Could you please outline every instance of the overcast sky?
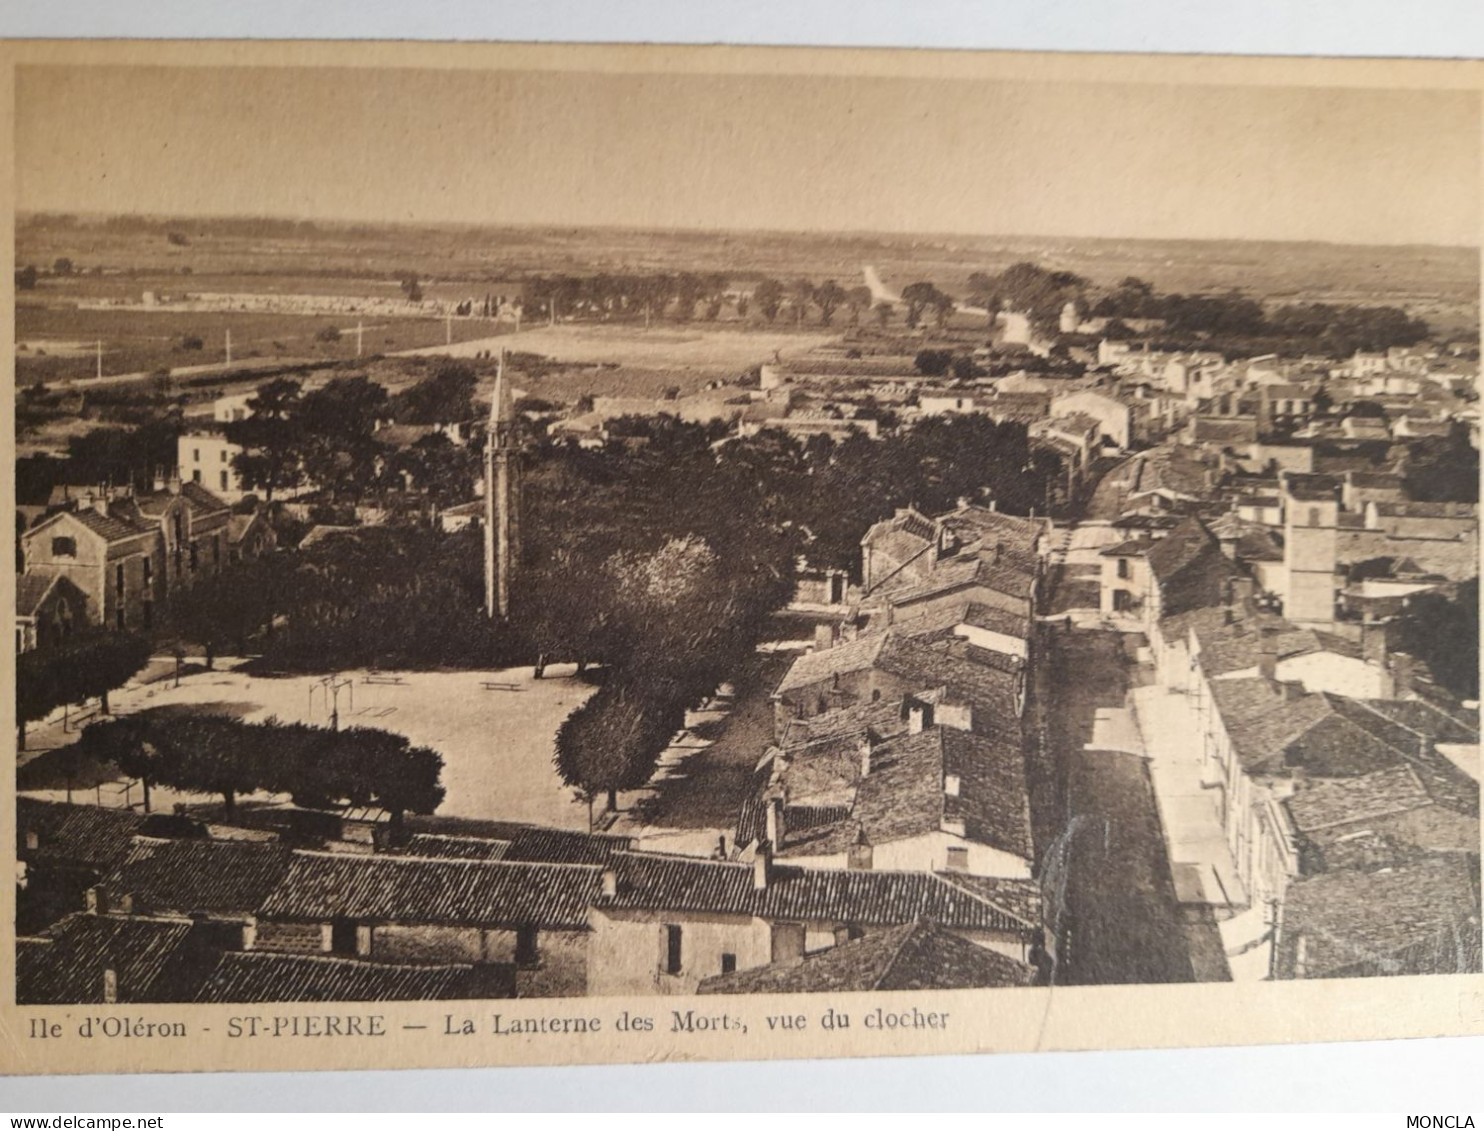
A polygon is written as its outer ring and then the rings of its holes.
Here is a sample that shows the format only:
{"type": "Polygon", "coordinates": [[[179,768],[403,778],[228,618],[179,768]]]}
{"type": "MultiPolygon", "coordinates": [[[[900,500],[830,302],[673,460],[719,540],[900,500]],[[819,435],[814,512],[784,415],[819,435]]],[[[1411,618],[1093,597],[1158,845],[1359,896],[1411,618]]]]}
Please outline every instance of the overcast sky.
{"type": "Polygon", "coordinates": [[[1366,243],[1478,243],[1481,117],[1476,93],[1283,88],[1043,84],[879,78],[188,68],[26,68],[17,78],[18,205],[23,210],[275,215],[327,219],[1187,238],[1311,239],[1366,243]]]}

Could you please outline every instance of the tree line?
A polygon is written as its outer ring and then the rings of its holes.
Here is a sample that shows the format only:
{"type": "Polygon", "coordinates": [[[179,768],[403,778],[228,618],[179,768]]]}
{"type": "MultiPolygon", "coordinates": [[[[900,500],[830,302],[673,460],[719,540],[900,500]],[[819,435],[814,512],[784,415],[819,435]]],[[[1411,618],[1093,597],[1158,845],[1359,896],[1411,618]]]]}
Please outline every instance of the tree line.
{"type": "Polygon", "coordinates": [[[300,807],[316,809],[376,806],[389,811],[393,832],[400,832],[405,812],[432,813],[443,800],[442,757],[431,748],[412,745],[405,736],[373,728],[357,727],[339,730],[271,719],[256,724],[221,715],[182,714],[162,708],[88,726],[70,755],[114,765],[143,784],[145,810],[149,810],[151,785],[188,792],[222,795],[227,820],[235,815],[238,796],[259,792],[289,794],[300,807]]]}

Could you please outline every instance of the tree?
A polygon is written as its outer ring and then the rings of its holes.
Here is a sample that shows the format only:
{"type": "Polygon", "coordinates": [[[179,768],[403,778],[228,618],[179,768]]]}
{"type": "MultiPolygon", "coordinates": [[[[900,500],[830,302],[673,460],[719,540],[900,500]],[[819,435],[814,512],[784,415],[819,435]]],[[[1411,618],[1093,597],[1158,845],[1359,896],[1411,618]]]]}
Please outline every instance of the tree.
{"type": "Polygon", "coordinates": [[[918,352],[914,360],[914,365],[918,372],[926,376],[940,376],[947,372],[953,359],[952,351],[944,350],[923,350],[918,352]]]}
{"type": "Polygon", "coordinates": [[[465,421],[474,417],[473,398],[479,376],[468,362],[444,358],[436,363],[430,376],[392,397],[388,407],[400,424],[443,424],[465,421]]]}
{"type": "Polygon", "coordinates": [[[774,322],[781,308],[784,295],[783,285],[777,279],[765,278],[759,282],[754,289],[752,298],[769,323],[774,322]]]}
{"type": "Polygon", "coordinates": [[[820,308],[821,324],[826,327],[830,326],[834,315],[839,306],[848,300],[848,293],[833,279],[828,279],[813,293],[814,302],[820,308]]]}
{"type": "Polygon", "coordinates": [[[58,707],[98,697],[103,714],[110,712],[109,693],[122,685],[148,663],[151,649],[147,638],[135,634],[95,632],[75,640],[62,647],[32,650],[17,657],[16,670],[18,741],[23,750],[27,723],[45,718],[58,707]]]}
{"type": "Polygon", "coordinates": [[[849,288],[846,292],[844,301],[850,313],[850,322],[852,326],[859,325],[860,319],[863,313],[870,310],[873,296],[869,288],[863,285],[859,285],[849,288]]]}
{"type": "Polygon", "coordinates": [[[423,300],[423,291],[416,275],[408,273],[403,275],[400,280],[401,289],[408,302],[419,303],[423,300]]]}
{"type": "Polygon", "coordinates": [[[60,257],[55,260],[53,267],[54,274],[64,276],[72,274],[73,270],[73,263],[70,258],[64,257],[60,257]]]}
{"type": "Polygon", "coordinates": [[[683,711],[659,701],[631,682],[615,679],[606,684],[563,722],[556,735],[554,761],[562,781],[589,796],[606,794],[608,811],[616,811],[618,790],[639,788],[649,780],[659,759],[675,732],[684,725],[683,711]]]}
{"type": "Polygon", "coordinates": [[[16,289],[27,291],[35,289],[39,275],[37,268],[31,264],[14,272],[14,281],[16,289]]]}
{"type": "Polygon", "coordinates": [[[789,289],[789,304],[794,316],[795,325],[801,325],[805,320],[809,305],[816,299],[816,290],[811,281],[806,278],[801,277],[794,280],[789,289]]]}
{"type": "Polygon", "coordinates": [[[936,306],[942,295],[931,282],[919,281],[907,285],[902,292],[902,299],[906,306],[906,317],[907,325],[914,328],[918,325],[923,311],[928,308],[936,306]]]}
{"type": "Polygon", "coordinates": [[[300,383],[287,378],[276,378],[258,387],[255,396],[247,402],[252,415],[242,420],[228,422],[224,429],[227,439],[245,450],[234,459],[234,467],[248,490],[262,488],[270,504],[275,491],[296,485],[300,479],[300,451],[301,431],[295,416],[302,392],[300,383]]]}
{"type": "Polygon", "coordinates": [[[1479,692],[1479,582],[1477,577],[1459,586],[1456,597],[1450,598],[1438,593],[1423,593],[1410,598],[1392,641],[1394,650],[1414,655],[1428,666],[1438,684],[1462,699],[1477,699],[1479,692]]]}

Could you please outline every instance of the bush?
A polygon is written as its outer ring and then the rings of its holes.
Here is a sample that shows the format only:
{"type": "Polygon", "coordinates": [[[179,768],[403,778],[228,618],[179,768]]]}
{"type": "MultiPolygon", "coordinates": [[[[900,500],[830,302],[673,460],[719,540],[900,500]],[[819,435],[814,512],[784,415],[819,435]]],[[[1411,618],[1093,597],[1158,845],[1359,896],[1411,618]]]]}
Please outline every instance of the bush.
{"type": "Polygon", "coordinates": [[[334,343],[340,341],[342,335],[339,329],[334,326],[326,326],[319,330],[315,335],[315,340],[324,343],[334,343]]]}

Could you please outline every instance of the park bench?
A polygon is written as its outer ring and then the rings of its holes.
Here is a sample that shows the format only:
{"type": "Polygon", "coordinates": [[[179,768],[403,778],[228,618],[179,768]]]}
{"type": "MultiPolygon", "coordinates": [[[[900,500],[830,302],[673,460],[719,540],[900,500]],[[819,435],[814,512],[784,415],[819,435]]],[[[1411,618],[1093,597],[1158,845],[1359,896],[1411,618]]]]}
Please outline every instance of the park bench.
{"type": "Polygon", "coordinates": [[[513,692],[520,691],[521,687],[518,683],[506,681],[490,681],[481,681],[481,685],[485,690],[496,691],[509,691],[513,692]]]}
{"type": "Polygon", "coordinates": [[[402,685],[406,682],[403,677],[396,675],[387,675],[373,673],[365,675],[362,683],[376,685],[402,685]]]}

